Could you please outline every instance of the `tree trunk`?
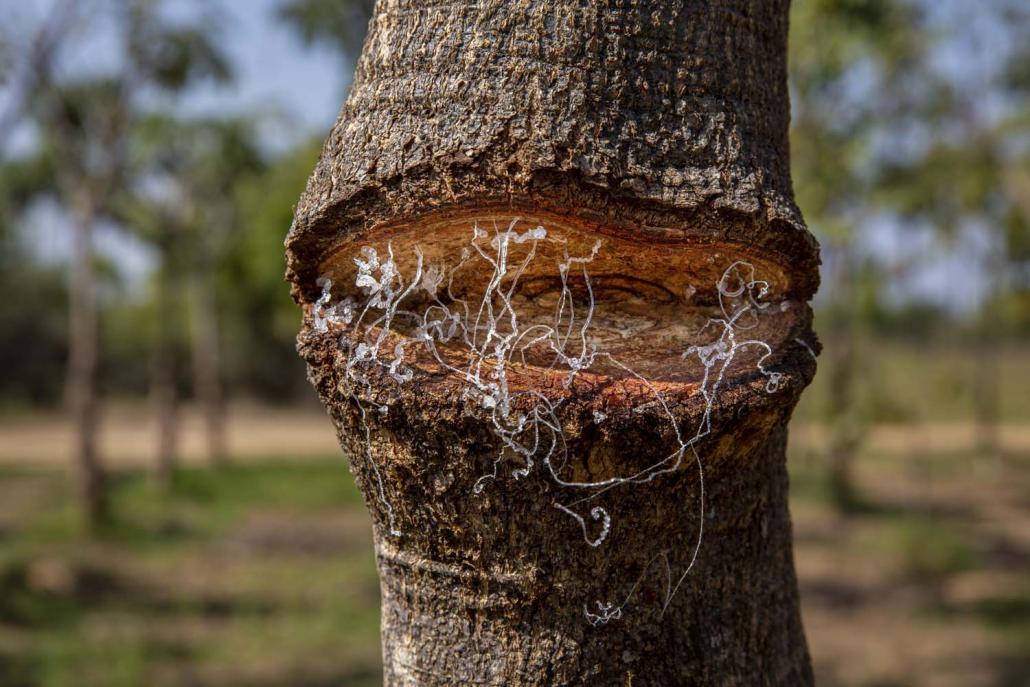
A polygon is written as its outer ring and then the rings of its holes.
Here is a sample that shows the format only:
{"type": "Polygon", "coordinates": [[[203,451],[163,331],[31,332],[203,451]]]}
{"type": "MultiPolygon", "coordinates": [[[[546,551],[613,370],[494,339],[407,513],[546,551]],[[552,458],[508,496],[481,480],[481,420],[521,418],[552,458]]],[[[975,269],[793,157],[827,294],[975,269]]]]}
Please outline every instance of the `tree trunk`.
{"type": "Polygon", "coordinates": [[[785,55],[788,3],[719,0],[658,3],[513,0],[439,4],[397,0],[379,2],[351,92],[300,203],[287,243],[288,276],[306,317],[297,343],[372,513],[383,601],[385,684],[806,685],[813,679],[799,613],[787,504],[786,423],[816,364],[809,301],[818,283],[818,251],[793,201],[789,175],[785,55]]]}
{"type": "Polygon", "coordinates": [[[227,455],[225,402],[221,380],[221,371],[218,318],[212,277],[206,270],[204,274],[194,276],[191,283],[193,299],[192,358],[194,393],[204,421],[208,458],[212,465],[224,464],[227,455]]]}
{"type": "Polygon", "coordinates": [[[74,457],[78,472],[78,486],[83,518],[88,528],[95,529],[107,520],[109,513],[105,490],[105,477],[97,452],[97,438],[99,410],[97,392],[98,338],[95,272],[93,258],[92,235],[95,212],[94,205],[87,197],[76,203],[71,264],[69,310],[69,356],[66,377],[66,397],[74,429],[74,457]]]}
{"type": "Polygon", "coordinates": [[[167,237],[162,240],[162,261],[157,278],[155,342],[151,376],[151,395],[158,430],[156,460],[157,478],[160,485],[165,488],[170,488],[174,480],[178,447],[178,405],[176,383],[176,363],[175,336],[178,311],[177,304],[177,280],[172,263],[171,238],[167,237]]]}

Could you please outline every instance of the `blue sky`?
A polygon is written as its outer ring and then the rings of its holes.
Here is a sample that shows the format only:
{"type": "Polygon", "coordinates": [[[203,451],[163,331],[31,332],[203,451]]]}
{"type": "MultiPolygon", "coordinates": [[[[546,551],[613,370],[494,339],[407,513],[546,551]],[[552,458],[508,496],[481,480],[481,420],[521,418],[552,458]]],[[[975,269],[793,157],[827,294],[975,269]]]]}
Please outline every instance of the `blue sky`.
{"type": "Polygon", "coordinates": [[[350,66],[341,64],[337,55],[325,48],[304,46],[288,28],[276,20],[275,9],[280,0],[229,0],[224,2],[225,22],[220,35],[237,69],[237,82],[229,88],[201,87],[189,95],[184,104],[188,109],[206,112],[251,111],[273,108],[280,109],[304,135],[327,133],[342,103],[345,83],[349,78],[350,66]]]}
{"type": "MultiPolygon", "coordinates": [[[[199,85],[170,104],[187,113],[210,114],[265,113],[282,128],[277,132],[287,137],[321,135],[328,131],[342,102],[351,67],[343,64],[335,53],[321,46],[306,47],[287,26],[277,20],[275,10],[281,0],[175,0],[164,5],[172,19],[210,16],[215,35],[233,63],[236,75],[235,82],[229,85],[199,85]]],[[[67,76],[117,69],[118,55],[109,17],[111,3],[104,0],[79,0],[86,19],[62,54],[57,70],[67,76]]],[[[19,55],[35,30],[61,0],[0,0],[0,15],[8,25],[17,27],[13,49],[16,81],[19,55]]],[[[0,86],[0,112],[4,111],[12,95],[12,88],[0,86]]],[[[32,136],[25,130],[19,132],[17,147],[26,146],[32,136]]]]}

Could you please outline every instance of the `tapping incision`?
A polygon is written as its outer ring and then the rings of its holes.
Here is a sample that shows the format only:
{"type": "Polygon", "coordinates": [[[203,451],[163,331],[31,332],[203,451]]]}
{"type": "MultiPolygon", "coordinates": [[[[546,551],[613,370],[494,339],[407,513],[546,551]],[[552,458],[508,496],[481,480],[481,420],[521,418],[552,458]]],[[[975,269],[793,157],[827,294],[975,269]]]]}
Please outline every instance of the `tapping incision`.
{"type": "MultiPolygon", "coordinates": [[[[697,510],[704,514],[704,470],[697,444],[711,432],[711,409],[721,387],[732,376],[759,377],[768,393],[776,393],[784,376],[770,360],[802,312],[787,296],[790,290],[781,269],[747,260],[730,250],[648,243],[512,218],[481,218],[468,223],[380,233],[374,241],[352,243],[323,264],[322,295],[309,309],[309,327],[317,336],[333,336],[344,354],[343,385],[359,409],[368,449],[366,456],[393,535],[400,535],[388,493],[371,450],[370,413],[390,413],[390,402],[382,387],[429,383],[442,377],[458,391],[465,408],[488,424],[502,446],[491,468],[472,485],[471,499],[506,472],[515,481],[539,472],[570,497],[551,504],[577,523],[586,546],[604,547],[612,529],[611,515],[594,500],[610,490],[645,484],[692,464],[698,473],[697,510]],[[591,395],[592,419],[598,426],[626,414],[649,413],[665,423],[666,446],[642,464],[605,460],[602,469],[585,471],[569,461],[562,412],[582,395],[591,395]],[[677,410],[682,399],[693,399],[700,408],[688,426],[677,410]]],[[[620,617],[625,602],[597,601],[598,612],[584,611],[594,624],[620,617]]],[[[684,577],[697,557],[703,534],[703,517],[698,517],[696,546],[684,577]]],[[[676,591],[670,572],[668,594],[676,591]]]]}

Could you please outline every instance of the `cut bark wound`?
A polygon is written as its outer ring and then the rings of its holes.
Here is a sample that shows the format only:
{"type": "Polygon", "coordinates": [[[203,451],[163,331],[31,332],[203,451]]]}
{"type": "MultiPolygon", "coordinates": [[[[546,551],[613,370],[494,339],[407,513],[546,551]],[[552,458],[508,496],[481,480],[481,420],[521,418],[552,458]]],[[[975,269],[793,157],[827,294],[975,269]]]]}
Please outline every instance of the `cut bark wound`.
{"type": "Polygon", "coordinates": [[[785,2],[572,3],[519,0],[476,3],[379,2],[348,99],[301,202],[287,244],[289,275],[306,320],[298,342],[373,516],[382,589],[385,674],[388,685],[544,684],[811,684],[811,672],[800,621],[791,549],[785,464],[786,422],[815,367],[808,301],[817,284],[817,250],[791,198],[786,146],[785,2]]]}

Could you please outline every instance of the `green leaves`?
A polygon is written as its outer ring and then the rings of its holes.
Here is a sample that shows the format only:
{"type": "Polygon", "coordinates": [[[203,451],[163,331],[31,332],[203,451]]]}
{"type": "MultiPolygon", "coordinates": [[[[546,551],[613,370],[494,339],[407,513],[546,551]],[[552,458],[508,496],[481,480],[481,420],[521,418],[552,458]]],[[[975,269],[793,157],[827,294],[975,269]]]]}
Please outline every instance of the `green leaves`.
{"type": "Polygon", "coordinates": [[[1030,13],[1000,0],[983,4],[985,21],[997,23],[990,38],[998,43],[987,57],[977,54],[976,37],[971,35],[965,4],[943,7],[918,0],[798,0],[793,4],[790,51],[790,71],[796,115],[792,132],[793,174],[798,201],[815,234],[843,252],[853,251],[857,229],[874,217],[894,222],[899,232],[908,227],[933,227],[946,244],[972,225],[986,226],[1012,262],[1025,260],[1023,248],[1030,209],[1025,201],[1030,156],[1026,134],[1030,113],[1024,93],[1030,84],[1030,53],[1025,32],[1030,13]]]}
{"type": "Polygon", "coordinates": [[[374,0],[289,0],[284,0],[278,7],[278,16],[293,27],[297,31],[304,42],[310,44],[323,44],[338,51],[342,57],[354,59],[360,50],[373,9],[374,0]]]}
{"type": "Polygon", "coordinates": [[[175,92],[206,79],[224,83],[232,79],[231,65],[215,39],[216,17],[209,15],[192,24],[172,24],[163,20],[160,14],[160,3],[143,0],[128,3],[126,14],[127,34],[127,53],[131,74],[159,88],[175,92]]]}

